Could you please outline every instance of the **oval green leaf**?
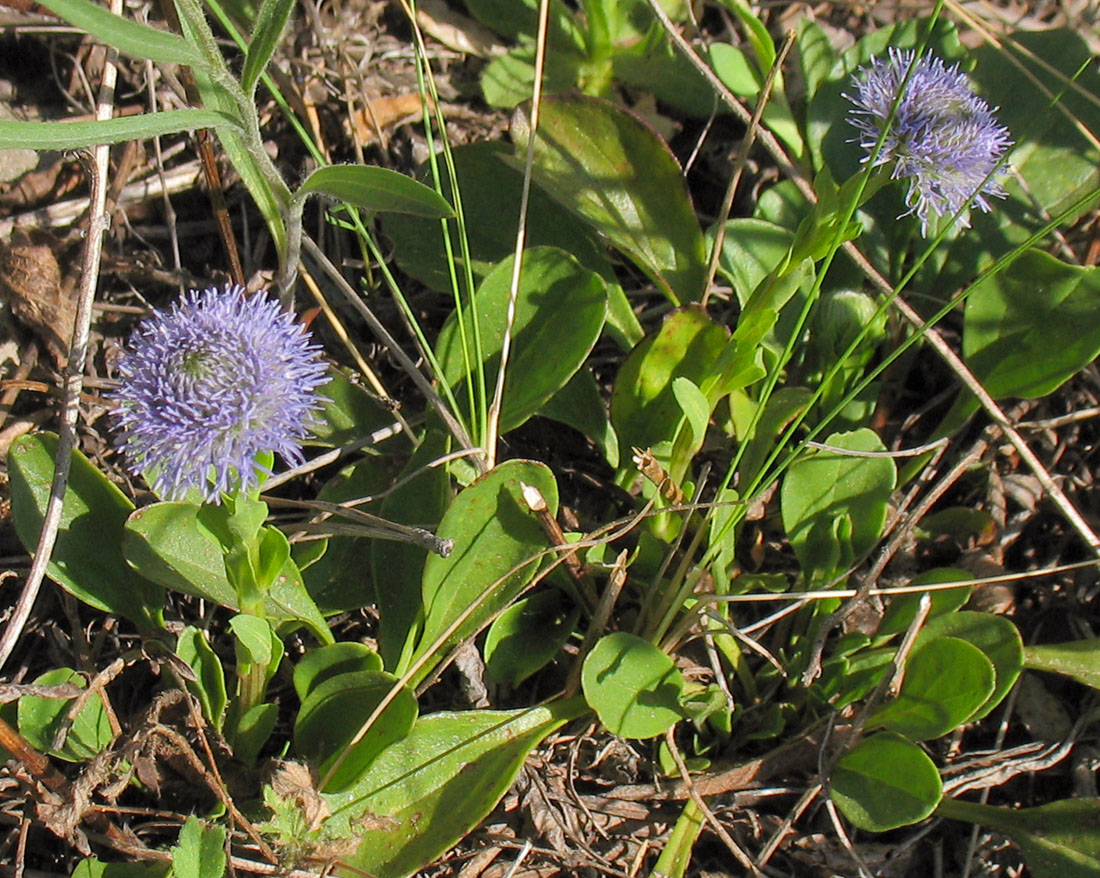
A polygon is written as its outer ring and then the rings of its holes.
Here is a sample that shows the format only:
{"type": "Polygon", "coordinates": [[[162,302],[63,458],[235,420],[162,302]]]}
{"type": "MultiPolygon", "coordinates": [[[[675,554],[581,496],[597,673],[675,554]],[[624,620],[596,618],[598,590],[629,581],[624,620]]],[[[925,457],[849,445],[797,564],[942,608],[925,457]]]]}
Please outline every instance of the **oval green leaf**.
{"type": "Polygon", "coordinates": [[[922,645],[922,638],[941,636],[961,639],[979,648],[992,663],[996,674],[995,688],[988,700],[968,721],[976,721],[982,719],[999,704],[1015,684],[1023,667],[1024,653],[1022,638],[1016,625],[1006,617],[971,611],[959,611],[930,618],[917,640],[917,649],[922,645]]]}
{"type": "Polygon", "coordinates": [[[1100,355],[1100,270],[1066,264],[1043,252],[1031,250],[1014,261],[1010,267],[973,285],[965,307],[963,350],[968,364],[992,396],[1033,398],[1049,394],[1100,355]]]}
{"type": "Polygon", "coordinates": [[[425,612],[424,629],[415,655],[420,656],[473,606],[473,610],[445,639],[442,646],[419,673],[421,679],[451,646],[480,630],[530,582],[541,565],[540,553],[547,547],[547,539],[537,519],[528,509],[522,497],[521,483],[538,489],[547,503],[549,514],[556,515],[558,504],[557,485],[551,472],[544,464],[514,459],[500,465],[462,491],[448,509],[438,529],[438,537],[452,539],[455,547],[447,558],[431,554],[424,564],[422,595],[425,612]]]}
{"type": "Polygon", "coordinates": [[[981,650],[967,642],[953,637],[935,637],[918,647],[909,659],[901,689],[896,698],[880,707],[868,719],[868,727],[882,727],[917,740],[936,738],[948,733],[967,721],[984,705],[994,691],[995,677],[993,665],[981,650]]]}
{"type": "MultiPolygon", "coordinates": [[[[820,580],[833,578],[847,569],[873,548],[881,535],[886,519],[888,502],[896,481],[896,468],[892,459],[854,456],[837,452],[814,451],[794,463],[785,476],[781,491],[781,507],[783,523],[805,575],[820,580]]],[[[852,432],[831,434],[825,441],[826,445],[857,452],[882,452],[887,449],[871,429],[863,428],[852,432]]]]}
{"type": "Polygon", "coordinates": [[[863,740],[851,749],[839,762],[831,780],[830,797],[847,819],[861,829],[880,832],[916,823],[927,817],[934,811],[942,796],[941,778],[933,762],[918,746],[900,735],[890,732],[883,732],[863,740]]]}
{"type": "Polygon", "coordinates": [[[340,761],[325,789],[331,792],[340,791],[356,781],[382,750],[409,734],[418,715],[418,706],[414,694],[403,686],[362,739],[351,745],[365,722],[398,681],[393,675],[377,670],[363,670],[336,674],[317,683],[303,700],[294,728],[295,748],[317,766],[318,775],[323,777],[340,761]]]}
{"type": "Polygon", "coordinates": [[[582,670],[582,687],[586,699],[609,731],[627,738],[645,739],[662,734],[685,716],[679,700],[684,684],[682,676],[670,657],[648,641],[627,632],[618,632],[603,636],[585,659],[582,670]]]}
{"type": "MultiPolygon", "coordinates": [[[[512,328],[512,346],[505,383],[500,428],[501,434],[522,425],[565,385],[582,366],[603,328],[607,307],[607,286],[600,276],[582,267],[571,255],[552,247],[538,247],[525,251],[512,328]]],[[[505,330],[514,258],[508,257],[491,271],[479,287],[475,297],[486,379],[491,385],[497,374],[505,330]]],[[[464,386],[466,367],[459,325],[470,328],[474,323],[469,305],[464,307],[462,324],[454,313],[446,322],[435,346],[443,376],[456,390],[456,399],[466,400],[464,386]]],[[[471,340],[466,348],[475,349],[471,340]]]]}
{"type": "Polygon", "coordinates": [[[382,661],[378,654],[365,644],[354,641],[350,641],[323,646],[310,650],[295,666],[293,674],[293,685],[300,700],[304,702],[311,691],[329,678],[341,674],[363,671],[382,671],[382,661]]]}
{"type": "Polygon", "coordinates": [[[338,165],[316,169],[303,183],[298,191],[298,195],[313,194],[327,195],[369,211],[397,212],[423,217],[441,219],[451,217],[454,213],[450,204],[434,190],[403,174],[381,167],[354,165],[338,165]]]}
{"type": "MultiPolygon", "coordinates": [[[[128,566],[121,550],[125,523],[134,508],[133,504],[78,451],[74,450],[57,540],[47,569],[50,577],[80,600],[107,613],[120,615],[147,629],[159,627],[164,598],[163,592],[128,566]]],[[[50,492],[58,440],[55,434],[42,433],[21,437],[12,444],[8,459],[13,522],[20,539],[30,552],[35,550],[50,492]]]]}
{"type": "MultiPolygon", "coordinates": [[[[234,610],[238,609],[236,591],[227,579],[222,551],[216,537],[200,522],[200,507],[186,503],[163,502],[150,505],[134,512],[126,522],[120,541],[126,561],[133,569],[162,587],[209,600],[234,610]]],[[[330,643],[334,639],[323,617],[304,586],[301,574],[289,558],[267,594],[266,609],[268,616],[275,622],[300,622],[306,624],[323,643],[330,643]]]]}
{"type": "Polygon", "coordinates": [[[562,606],[563,596],[558,590],[540,591],[518,601],[502,613],[489,628],[485,639],[484,654],[487,669],[496,681],[512,686],[517,686],[552,660],[571,635],[579,617],[579,609],[573,605],[568,611],[562,606]]]}
{"type": "MultiPolygon", "coordinates": [[[[24,696],[19,699],[17,712],[19,733],[36,749],[74,763],[89,760],[111,743],[113,736],[109,720],[100,696],[96,694],[90,697],[75,718],[60,749],[54,749],[54,738],[66,720],[72,699],[45,698],[37,696],[24,696]]],[[[33,685],[44,686],[72,685],[85,690],[87,683],[81,674],[71,668],[58,668],[47,672],[34,680],[33,685]]]]}
{"type": "MultiPolygon", "coordinates": [[[[706,276],[706,257],[703,236],[690,201],[679,164],[662,139],[646,123],[618,105],[597,98],[556,96],[542,99],[539,126],[535,139],[533,179],[546,193],[581,217],[637,263],[675,305],[699,299],[706,276]]],[[[524,156],[530,136],[529,110],[521,106],[512,117],[511,133],[519,157],[524,156]]]]}

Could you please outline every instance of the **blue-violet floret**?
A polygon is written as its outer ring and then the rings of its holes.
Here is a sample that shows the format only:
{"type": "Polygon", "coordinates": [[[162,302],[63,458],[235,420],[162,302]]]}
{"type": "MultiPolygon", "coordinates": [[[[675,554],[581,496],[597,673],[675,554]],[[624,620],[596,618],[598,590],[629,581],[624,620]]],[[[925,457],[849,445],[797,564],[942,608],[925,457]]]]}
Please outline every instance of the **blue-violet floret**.
{"type": "MultiPolygon", "coordinates": [[[[887,60],[873,59],[870,65],[859,70],[853,80],[857,93],[845,96],[855,105],[850,121],[860,131],[859,144],[867,153],[863,161],[869,161],[904,82],[905,90],[874,165],[894,162],[892,178],[910,180],[905,203],[921,220],[923,234],[927,235],[932,214],[948,217],[971,205],[988,212],[987,196],[1004,197],[1004,190],[991,174],[1012,142],[1007,129],[999,125],[989,105],[973,92],[966,75],[933,56],[920,57],[907,83],[905,77],[914,57],[913,51],[890,48],[887,60]]],[[[964,213],[962,223],[969,224],[964,213]]]]}
{"type": "Polygon", "coordinates": [[[181,499],[191,487],[199,490],[207,502],[218,502],[222,492],[254,488],[258,480],[256,458],[262,452],[275,452],[293,465],[303,461],[300,445],[314,425],[321,400],[315,390],[327,382],[326,367],[304,326],[265,293],[248,296],[240,285],[190,291],[165,311],[157,311],[136,329],[118,365],[120,389],[112,395],[117,402],[118,444],[132,473],[151,477],[154,489],[162,498],[181,499]]]}

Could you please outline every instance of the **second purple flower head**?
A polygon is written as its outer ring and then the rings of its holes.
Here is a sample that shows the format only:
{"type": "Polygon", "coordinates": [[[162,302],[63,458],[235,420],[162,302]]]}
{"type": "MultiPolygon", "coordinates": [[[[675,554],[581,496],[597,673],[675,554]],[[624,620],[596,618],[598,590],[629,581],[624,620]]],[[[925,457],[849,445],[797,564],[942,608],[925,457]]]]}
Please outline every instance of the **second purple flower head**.
{"type": "MultiPolygon", "coordinates": [[[[947,67],[941,59],[927,55],[918,59],[874,165],[894,162],[892,178],[910,180],[906,203],[922,222],[922,233],[927,236],[932,215],[949,216],[968,206],[989,210],[988,196],[1004,197],[1005,191],[991,175],[1006,150],[1012,145],[1008,130],[998,124],[989,105],[972,91],[968,78],[955,66],[947,67]]],[[[859,144],[867,151],[866,162],[882,134],[915,54],[911,50],[890,49],[886,60],[876,58],[854,76],[855,95],[847,95],[855,106],[850,121],[860,131],[859,144]]]]}

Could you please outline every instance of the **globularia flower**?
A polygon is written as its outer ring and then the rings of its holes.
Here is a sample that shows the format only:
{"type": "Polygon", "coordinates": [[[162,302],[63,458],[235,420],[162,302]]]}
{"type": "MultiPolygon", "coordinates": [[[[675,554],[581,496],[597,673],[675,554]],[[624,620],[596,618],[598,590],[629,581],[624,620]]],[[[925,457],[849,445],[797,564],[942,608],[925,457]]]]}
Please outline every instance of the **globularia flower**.
{"type": "Polygon", "coordinates": [[[157,311],[137,328],[118,366],[121,386],[113,395],[118,404],[119,444],[131,472],[152,478],[155,491],[165,498],[181,499],[190,488],[197,488],[208,502],[218,502],[221,493],[238,487],[247,490],[257,484],[256,459],[261,452],[275,452],[293,464],[303,461],[300,445],[315,422],[320,400],[315,391],[327,381],[324,364],[306,329],[264,292],[247,297],[242,287],[230,286],[189,292],[165,311],[157,311]]]}
{"type": "MultiPolygon", "coordinates": [[[[967,205],[989,211],[987,196],[1004,197],[1005,191],[990,175],[1006,150],[1012,145],[1007,129],[998,124],[989,105],[974,93],[967,78],[956,65],[948,68],[940,58],[925,56],[918,60],[874,165],[894,162],[892,178],[910,180],[906,203],[922,222],[922,232],[927,235],[931,212],[939,216],[951,216],[967,205]]],[[[850,121],[860,130],[859,144],[867,151],[866,162],[880,138],[914,56],[913,51],[890,48],[887,60],[875,59],[854,76],[856,95],[846,95],[855,105],[850,121]]]]}

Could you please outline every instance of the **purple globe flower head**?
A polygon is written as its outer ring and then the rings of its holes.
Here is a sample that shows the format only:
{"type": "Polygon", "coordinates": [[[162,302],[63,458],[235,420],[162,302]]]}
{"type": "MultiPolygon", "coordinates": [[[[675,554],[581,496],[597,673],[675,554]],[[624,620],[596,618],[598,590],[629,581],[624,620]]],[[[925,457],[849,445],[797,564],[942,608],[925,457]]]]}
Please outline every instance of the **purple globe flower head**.
{"type": "Polygon", "coordinates": [[[180,500],[192,487],[199,490],[207,502],[218,503],[222,493],[234,489],[248,490],[258,484],[256,457],[263,452],[275,452],[294,465],[303,461],[300,445],[316,422],[321,400],[314,391],[327,381],[325,365],[305,328],[264,293],[247,296],[241,286],[192,290],[165,311],[157,311],[136,329],[118,366],[121,387],[111,396],[117,401],[118,445],[132,474],[147,474],[159,496],[180,500]]]}
{"type": "MultiPolygon", "coordinates": [[[[874,165],[894,163],[892,178],[910,180],[905,204],[921,219],[922,233],[927,237],[931,215],[950,216],[970,205],[989,211],[988,196],[1005,197],[1005,191],[991,175],[1006,150],[1012,145],[1008,130],[998,124],[990,107],[972,91],[968,78],[954,66],[947,68],[941,59],[927,55],[918,59],[874,165]]],[[[860,131],[859,145],[867,151],[864,161],[869,161],[888,119],[914,57],[914,51],[889,48],[888,60],[873,59],[870,65],[860,68],[853,80],[857,93],[845,96],[855,105],[849,121],[860,131]]],[[[962,225],[969,226],[968,218],[961,216],[962,225]]]]}

